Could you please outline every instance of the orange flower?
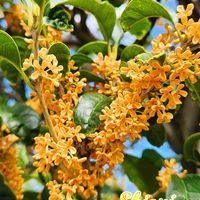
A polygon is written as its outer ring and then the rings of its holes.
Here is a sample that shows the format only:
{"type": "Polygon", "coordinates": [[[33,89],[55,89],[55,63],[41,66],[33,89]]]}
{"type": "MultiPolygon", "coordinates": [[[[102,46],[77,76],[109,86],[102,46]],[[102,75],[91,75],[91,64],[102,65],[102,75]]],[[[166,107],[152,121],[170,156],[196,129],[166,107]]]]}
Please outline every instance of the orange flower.
{"type": "Polygon", "coordinates": [[[163,172],[161,170],[159,173],[157,177],[156,178],[159,183],[160,189],[162,192],[166,192],[168,186],[171,179],[171,175],[176,174],[180,177],[184,177],[186,175],[187,171],[188,170],[185,170],[182,172],[181,173],[174,169],[175,168],[177,167],[177,164],[175,159],[171,159],[169,160],[165,160],[164,163],[165,168],[163,172]]]}
{"type": "Polygon", "coordinates": [[[177,17],[181,19],[182,24],[186,24],[188,21],[188,17],[191,16],[194,8],[194,5],[192,4],[188,4],[186,9],[185,10],[183,5],[181,5],[177,6],[177,10],[178,12],[177,17]]]}
{"type": "Polygon", "coordinates": [[[177,104],[181,104],[181,99],[180,101],[181,96],[185,97],[187,96],[187,92],[183,90],[181,90],[185,87],[184,84],[180,84],[177,86],[173,86],[171,85],[167,87],[163,88],[160,89],[160,93],[162,94],[161,99],[162,102],[166,102],[168,99],[168,105],[167,103],[166,109],[175,109],[177,104]]]}
{"type": "MultiPolygon", "coordinates": [[[[22,174],[22,170],[18,167],[18,161],[17,157],[18,151],[17,146],[13,144],[18,140],[18,137],[17,136],[13,134],[8,134],[10,135],[4,136],[5,137],[0,136],[0,172],[4,177],[4,179],[10,188],[11,188],[15,195],[17,200],[22,200],[23,198],[23,193],[22,186],[24,181],[21,174],[22,174]]],[[[1,136],[1,132],[0,134],[1,136]]]]}

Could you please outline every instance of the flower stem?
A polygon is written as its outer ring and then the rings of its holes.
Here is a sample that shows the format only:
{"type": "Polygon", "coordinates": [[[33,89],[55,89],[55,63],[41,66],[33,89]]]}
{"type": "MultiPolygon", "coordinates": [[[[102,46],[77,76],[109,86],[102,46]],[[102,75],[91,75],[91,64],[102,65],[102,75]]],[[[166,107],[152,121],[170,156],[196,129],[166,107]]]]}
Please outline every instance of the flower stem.
{"type": "Polygon", "coordinates": [[[46,121],[51,135],[54,141],[56,142],[58,141],[57,136],[54,131],[53,124],[50,117],[48,109],[46,105],[45,99],[43,94],[41,82],[41,78],[40,77],[37,81],[36,86],[36,90],[41,106],[44,117],[46,121]]]}
{"type": "MultiPolygon", "coordinates": [[[[36,90],[40,103],[44,117],[48,126],[49,130],[50,133],[54,141],[57,142],[57,136],[54,130],[53,124],[51,119],[49,113],[45,100],[42,89],[42,82],[41,84],[42,79],[43,78],[39,77],[36,82],[35,90],[36,90]]],[[[42,23],[41,16],[39,18],[38,16],[34,16],[33,19],[32,35],[33,41],[33,46],[34,60],[39,60],[38,49],[39,51],[39,45],[38,38],[41,31],[42,23]],[[38,28],[39,26],[39,30],[38,28]]],[[[39,14],[41,15],[41,13],[39,14]]]]}

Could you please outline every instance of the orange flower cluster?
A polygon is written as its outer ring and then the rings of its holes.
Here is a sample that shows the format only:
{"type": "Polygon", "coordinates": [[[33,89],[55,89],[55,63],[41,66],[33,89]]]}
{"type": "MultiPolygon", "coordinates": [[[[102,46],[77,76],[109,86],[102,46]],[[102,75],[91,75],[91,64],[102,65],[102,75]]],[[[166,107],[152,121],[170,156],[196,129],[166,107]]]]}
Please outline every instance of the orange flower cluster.
{"type": "Polygon", "coordinates": [[[194,5],[192,4],[188,4],[186,9],[181,5],[180,4],[177,8],[178,13],[177,16],[180,20],[180,21],[181,22],[176,24],[176,28],[184,35],[184,40],[190,41],[194,44],[200,44],[200,31],[199,33],[200,27],[200,20],[199,20],[196,22],[195,23],[193,19],[189,19],[188,16],[189,18],[192,14],[194,7],[194,5]]]}
{"type": "MultiPolygon", "coordinates": [[[[86,138],[86,135],[81,133],[81,126],[76,126],[73,120],[74,109],[78,102],[79,96],[77,96],[83,92],[83,87],[87,86],[84,79],[79,80],[79,72],[72,73],[70,72],[66,73],[65,77],[61,77],[60,74],[62,67],[58,65],[57,61],[54,55],[47,55],[47,49],[42,48],[39,52],[40,63],[34,59],[32,54],[29,59],[26,59],[23,66],[24,71],[30,67],[34,67],[34,71],[31,76],[32,79],[36,81],[41,77],[42,91],[48,109],[53,126],[53,130],[56,136],[53,138],[48,132],[43,136],[41,135],[35,138],[36,145],[35,148],[37,153],[34,157],[35,161],[33,165],[37,167],[38,171],[47,174],[51,167],[57,166],[57,173],[56,180],[51,181],[47,184],[50,191],[50,200],[59,199],[71,199],[74,194],[78,193],[85,197],[86,199],[96,195],[96,187],[103,186],[104,182],[111,176],[114,166],[123,160],[123,153],[124,146],[120,139],[117,141],[114,137],[115,143],[106,144],[98,137],[98,133],[95,133],[86,138]]],[[[76,68],[72,60],[69,64],[71,69],[75,70],[76,68]]]]}
{"type": "MultiPolygon", "coordinates": [[[[103,185],[108,178],[110,177],[115,166],[123,161],[124,142],[128,136],[133,141],[141,137],[140,134],[143,130],[148,130],[149,125],[149,121],[152,117],[157,119],[157,123],[170,122],[173,117],[172,110],[176,109],[177,105],[181,104],[181,98],[187,96],[187,92],[184,89],[184,84],[186,80],[195,83],[199,75],[200,53],[192,53],[191,44],[187,41],[182,41],[177,33],[173,33],[171,26],[165,25],[167,32],[158,36],[158,38],[152,41],[152,45],[151,58],[143,60],[138,56],[125,63],[108,56],[103,57],[102,53],[99,53],[97,58],[92,66],[92,72],[105,79],[107,83],[100,83],[96,84],[94,90],[109,96],[113,96],[113,100],[110,106],[103,109],[103,114],[99,117],[103,122],[94,133],[84,135],[81,131],[81,127],[76,125],[73,120],[73,114],[81,93],[87,91],[85,79],[79,79],[79,72],[62,74],[62,66],[58,66],[56,56],[47,54],[47,49],[44,48],[39,51],[39,60],[34,60],[33,55],[26,59],[23,66],[25,70],[32,66],[35,70],[31,76],[34,81],[40,80],[45,102],[53,128],[54,136],[47,133],[43,136],[41,135],[35,138],[37,154],[34,156],[35,160],[34,164],[37,168],[39,172],[47,173],[51,167],[56,167],[57,174],[54,179],[47,184],[50,191],[50,200],[64,199],[71,200],[76,193],[81,195],[86,199],[96,195],[96,188],[103,185]],[[173,49],[175,42],[177,46],[173,49]]],[[[174,171],[170,171],[174,165],[174,161],[166,162],[166,175],[174,171]]],[[[68,64],[71,69],[76,70],[73,60],[68,64]]],[[[162,188],[166,187],[166,179],[161,184],[162,188]]],[[[196,37],[195,33],[191,38],[196,37]]]]}
{"type": "Polygon", "coordinates": [[[17,200],[22,200],[23,198],[23,190],[22,192],[23,179],[21,175],[22,174],[22,170],[16,165],[18,165],[17,152],[17,146],[14,145],[14,144],[18,139],[18,137],[17,136],[13,134],[9,134],[5,136],[2,135],[2,133],[0,133],[0,173],[3,175],[4,179],[8,185],[12,190],[15,195],[17,200]]]}
{"type": "Polygon", "coordinates": [[[16,4],[18,5],[13,5],[10,10],[12,10],[4,13],[5,15],[5,19],[7,23],[8,28],[15,33],[22,33],[23,31],[21,26],[20,25],[21,20],[25,18],[27,18],[27,14],[24,8],[23,4],[16,4]]]}
{"type": "Polygon", "coordinates": [[[171,159],[169,160],[165,160],[164,163],[164,171],[160,171],[157,177],[156,178],[156,179],[159,183],[160,189],[158,189],[162,192],[166,192],[166,191],[171,179],[171,175],[175,174],[182,178],[183,177],[187,174],[187,170],[181,171],[183,172],[178,172],[177,168],[176,170],[178,164],[177,163],[175,159],[171,159]]]}
{"type": "MultiPolygon", "coordinates": [[[[50,46],[52,44],[56,42],[61,42],[62,40],[62,31],[59,31],[55,29],[52,27],[48,26],[47,29],[47,35],[43,36],[44,35],[39,35],[38,42],[39,42],[39,46],[42,47],[46,47],[46,48],[50,46]]],[[[32,34],[31,31],[30,27],[22,20],[21,23],[20,23],[23,28],[25,32],[25,36],[27,37],[31,37],[32,34]]],[[[33,39],[27,38],[25,38],[25,40],[28,44],[28,48],[31,49],[32,49],[33,45],[33,39]]]]}

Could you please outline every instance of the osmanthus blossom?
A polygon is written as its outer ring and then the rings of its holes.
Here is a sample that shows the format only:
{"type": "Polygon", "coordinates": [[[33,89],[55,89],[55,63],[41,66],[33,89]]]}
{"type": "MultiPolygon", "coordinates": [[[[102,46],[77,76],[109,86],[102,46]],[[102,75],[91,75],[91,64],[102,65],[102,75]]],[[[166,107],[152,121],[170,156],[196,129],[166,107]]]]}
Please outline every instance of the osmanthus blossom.
{"type": "MultiPolygon", "coordinates": [[[[157,182],[158,180],[159,189],[152,194],[146,194],[144,191],[143,194],[144,200],[152,200],[156,199],[156,196],[160,193],[166,192],[166,191],[171,180],[171,175],[177,175],[181,178],[182,178],[187,174],[187,170],[180,171],[179,167],[178,169],[178,164],[176,160],[172,158],[173,159],[165,160],[164,161],[164,167],[159,171],[157,176],[156,177],[157,182]]],[[[175,199],[176,197],[176,195],[173,195],[173,198],[170,199],[175,199]]]]}
{"type": "Polygon", "coordinates": [[[166,191],[171,179],[171,175],[175,174],[179,176],[179,177],[183,177],[187,174],[187,170],[182,170],[184,171],[180,172],[176,169],[178,165],[175,159],[171,159],[169,160],[165,160],[164,163],[164,170],[159,172],[158,176],[156,177],[156,181],[157,179],[160,187],[160,189],[163,193],[164,192],[166,191]]]}
{"type": "Polygon", "coordinates": [[[24,180],[22,176],[23,171],[22,170],[19,166],[18,168],[18,163],[19,161],[17,157],[18,153],[18,148],[16,144],[15,143],[17,142],[18,138],[16,135],[9,133],[8,132],[5,136],[1,129],[0,134],[0,173],[3,175],[4,179],[15,195],[17,200],[22,200],[23,198],[23,191],[22,187],[24,182],[24,180]]]}
{"type": "MultiPolygon", "coordinates": [[[[80,72],[69,72],[62,74],[63,67],[58,65],[57,58],[53,55],[47,55],[47,48],[41,48],[39,55],[40,62],[34,60],[33,55],[23,63],[23,69],[26,70],[30,67],[33,67],[34,71],[31,76],[32,80],[37,82],[40,78],[45,101],[53,127],[53,131],[56,136],[56,141],[48,132],[44,135],[40,135],[35,138],[35,148],[37,153],[34,157],[35,161],[34,164],[39,172],[47,173],[51,168],[56,166],[56,174],[54,180],[50,181],[47,185],[50,191],[50,200],[65,199],[70,200],[77,193],[88,199],[96,195],[96,187],[103,186],[106,180],[112,176],[112,172],[116,165],[123,162],[125,148],[124,143],[128,137],[133,141],[141,138],[141,132],[148,130],[150,125],[149,120],[153,117],[157,119],[157,123],[170,122],[173,117],[171,110],[176,109],[177,105],[181,104],[181,98],[187,96],[185,89],[184,81],[188,80],[195,84],[199,75],[200,54],[194,54],[189,46],[185,46],[184,42],[180,39],[178,33],[174,33],[169,25],[165,25],[166,33],[160,35],[152,41],[152,56],[160,55],[160,53],[166,53],[166,59],[163,61],[153,58],[142,63],[136,59],[131,59],[124,65],[118,60],[111,56],[104,56],[100,53],[92,65],[92,72],[108,81],[107,82],[94,84],[94,87],[89,87],[86,82],[86,79],[79,79],[80,72]],[[114,99],[111,104],[103,109],[99,118],[103,123],[92,133],[87,135],[83,134],[80,126],[77,126],[73,120],[73,114],[82,92],[87,92],[92,90],[110,96],[114,99]],[[175,49],[171,48],[176,44],[175,49]]],[[[189,5],[186,9],[179,7],[179,12],[178,16],[181,20],[177,27],[181,34],[195,44],[199,43],[198,38],[198,33],[190,27],[199,24],[188,19],[194,6],[189,5]]],[[[165,191],[169,181],[169,174],[178,173],[173,170],[175,164],[174,159],[170,161],[165,161],[166,172],[160,172],[158,178],[159,184],[162,191],[165,191]]],[[[70,61],[69,64],[70,69],[77,70],[74,61],[70,61]]]]}

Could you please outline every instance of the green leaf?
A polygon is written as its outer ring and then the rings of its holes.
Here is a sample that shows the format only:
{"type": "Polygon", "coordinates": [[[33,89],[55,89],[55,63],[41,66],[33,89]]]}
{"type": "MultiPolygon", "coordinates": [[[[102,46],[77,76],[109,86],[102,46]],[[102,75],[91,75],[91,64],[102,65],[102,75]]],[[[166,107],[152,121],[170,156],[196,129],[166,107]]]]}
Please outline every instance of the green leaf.
{"type": "Polygon", "coordinates": [[[200,105],[200,78],[197,77],[197,82],[194,84],[193,85],[189,79],[185,80],[186,86],[191,92],[191,96],[194,102],[196,102],[199,107],[200,105]]]}
{"type": "Polygon", "coordinates": [[[51,3],[51,7],[55,7],[57,5],[61,4],[65,4],[72,5],[79,8],[92,13],[95,17],[99,25],[99,27],[106,41],[109,41],[112,35],[113,30],[116,22],[116,16],[115,9],[108,1],[100,2],[97,0],[51,0],[50,5],[51,3]]]}
{"type": "Polygon", "coordinates": [[[166,195],[167,198],[171,198],[173,196],[171,195],[176,195],[176,200],[186,200],[187,194],[185,186],[183,180],[176,175],[172,175],[171,177],[171,181],[169,185],[167,190],[166,195]]]}
{"type": "Polygon", "coordinates": [[[105,56],[107,53],[107,43],[103,41],[92,41],[94,42],[90,42],[86,44],[79,48],[77,52],[80,53],[88,55],[89,54],[98,54],[100,52],[104,54],[105,56]]]}
{"type": "Polygon", "coordinates": [[[165,142],[166,138],[166,131],[163,125],[164,124],[156,124],[154,125],[153,125],[149,127],[149,131],[144,131],[143,133],[144,135],[151,144],[155,146],[160,147],[165,142]]]}
{"type": "Polygon", "coordinates": [[[31,140],[33,140],[34,132],[39,126],[40,124],[40,119],[41,121],[39,114],[34,111],[33,109],[26,105],[22,103],[18,103],[11,107],[4,105],[0,107],[0,116],[2,119],[4,123],[10,130],[10,131],[14,133],[22,139],[27,140],[27,142],[31,140]]]}
{"type": "Polygon", "coordinates": [[[200,182],[200,174],[189,174],[187,175],[183,178],[183,180],[187,191],[188,197],[188,199],[195,200],[199,200],[200,198],[200,188],[199,190],[200,182]]]}
{"type": "Polygon", "coordinates": [[[129,32],[133,35],[136,36],[137,39],[139,40],[143,39],[144,36],[150,31],[151,27],[151,22],[147,19],[145,18],[136,24],[135,25],[129,32]]]}
{"type": "Polygon", "coordinates": [[[124,31],[128,31],[132,29],[134,29],[135,25],[136,27],[138,22],[139,23],[146,18],[155,17],[160,17],[164,18],[168,20],[174,24],[174,23],[171,16],[168,12],[162,5],[157,2],[153,0],[133,0],[129,2],[128,6],[127,6],[122,14],[120,22],[121,22],[121,25],[124,31]]]}
{"type": "Polygon", "coordinates": [[[21,61],[21,65],[22,65],[26,57],[27,58],[29,57],[31,53],[31,49],[28,49],[28,45],[25,41],[24,38],[25,40],[25,38],[18,36],[14,36],[13,38],[18,48],[20,55],[21,61]]]}
{"type": "Polygon", "coordinates": [[[13,84],[14,84],[22,79],[22,78],[19,73],[17,69],[16,71],[16,68],[12,67],[14,66],[8,62],[4,59],[0,58],[0,67],[2,71],[2,75],[13,84]]]}
{"type": "Polygon", "coordinates": [[[139,190],[144,191],[148,193],[152,193],[156,191],[159,187],[157,182],[155,179],[159,171],[163,165],[163,160],[161,156],[156,152],[153,150],[145,150],[143,153],[142,158],[138,158],[127,154],[125,154],[124,162],[123,162],[122,166],[126,175],[128,176],[129,180],[135,184],[139,190]]]}
{"type": "Polygon", "coordinates": [[[5,32],[1,30],[0,31],[0,57],[6,60],[10,63],[19,71],[21,71],[20,67],[21,65],[21,63],[19,51],[15,42],[12,37],[5,32]]]}
{"type": "Polygon", "coordinates": [[[77,53],[75,54],[71,57],[72,58],[70,59],[75,61],[75,66],[80,66],[87,63],[93,63],[93,60],[91,58],[84,54],[80,53],[77,53]]]}
{"type": "Polygon", "coordinates": [[[44,24],[48,26],[51,26],[56,29],[62,31],[66,31],[70,32],[73,31],[73,25],[69,25],[69,22],[71,18],[70,14],[68,13],[64,7],[61,6],[57,6],[52,9],[50,9],[49,13],[44,18],[44,24]]]}
{"type": "Polygon", "coordinates": [[[157,60],[160,64],[164,64],[162,63],[164,62],[166,58],[166,53],[164,52],[159,53],[161,54],[155,55],[151,55],[153,54],[146,52],[148,53],[142,53],[136,56],[137,60],[143,63],[145,63],[151,60],[157,60]]]}
{"type": "Polygon", "coordinates": [[[193,134],[189,136],[186,140],[184,144],[184,155],[185,159],[198,165],[199,167],[200,165],[200,154],[197,149],[197,145],[200,140],[200,132],[193,134]]]}
{"type": "MultiPolygon", "coordinates": [[[[116,7],[118,7],[122,5],[125,1],[126,0],[107,0],[108,1],[113,5],[116,7]]],[[[104,1],[105,1],[105,0],[104,0],[104,1]]]]}
{"type": "Polygon", "coordinates": [[[105,82],[105,78],[104,80],[103,78],[96,75],[87,70],[82,70],[82,69],[78,72],[80,72],[80,77],[79,75],[80,80],[82,78],[87,78],[87,82],[105,82]]]}
{"type": "Polygon", "coordinates": [[[48,51],[48,54],[52,54],[55,55],[58,61],[58,64],[63,66],[64,70],[65,71],[69,71],[68,64],[70,57],[70,51],[68,47],[63,43],[59,42],[57,43],[53,43],[55,44],[51,45],[48,51]]]}
{"type": "Polygon", "coordinates": [[[16,200],[15,196],[11,189],[9,187],[4,180],[4,179],[1,173],[0,174],[0,196],[2,200],[16,200]]]}
{"type": "Polygon", "coordinates": [[[17,103],[19,104],[15,104],[12,108],[12,112],[14,117],[17,116],[15,117],[21,118],[19,119],[23,122],[24,126],[25,126],[31,130],[37,129],[39,127],[40,123],[40,117],[38,113],[36,112],[30,107],[25,104],[21,103],[17,103]]]}
{"type": "MultiPolygon", "coordinates": [[[[21,69],[21,60],[19,51],[17,45],[14,40],[10,35],[5,32],[1,30],[0,31],[0,61],[4,60],[2,61],[4,62],[0,62],[0,64],[10,63],[7,65],[7,69],[6,69],[4,65],[3,69],[4,67],[4,71],[8,69],[7,73],[8,75],[10,71],[10,67],[15,68],[22,76],[26,82],[29,86],[30,88],[34,89],[34,88],[27,77],[21,69]]],[[[2,67],[2,65],[0,65],[1,69],[2,67]]],[[[13,69],[12,72],[14,71],[13,69]]]]}
{"type": "Polygon", "coordinates": [[[131,59],[132,59],[139,54],[144,53],[147,51],[144,49],[145,48],[139,45],[134,44],[130,46],[128,46],[124,49],[123,50],[121,54],[121,60],[123,61],[127,61],[131,59]]]}
{"type": "Polygon", "coordinates": [[[30,200],[37,199],[38,195],[38,193],[37,192],[33,192],[27,191],[28,192],[24,192],[24,196],[23,200],[30,200]]]}
{"type": "Polygon", "coordinates": [[[18,156],[19,162],[18,164],[22,169],[26,167],[29,162],[28,154],[26,148],[25,144],[23,143],[19,143],[18,146],[18,156]]]}
{"type": "Polygon", "coordinates": [[[89,92],[84,94],[80,97],[80,98],[78,103],[75,109],[74,116],[74,123],[75,121],[76,125],[80,125],[82,129],[82,132],[87,134],[95,131],[99,126],[102,122],[99,118],[99,117],[102,113],[102,109],[103,109],[107,106],[109,106],[112,100],[108,97],[102,94],[89,92]]]}
{"type": "Polygon", "coordinates": [[[47,4],[45,3],[49,1],[50,0],[33,0],[40,6],[47,4]]]}
{"type": "MultiPolygon", "coordinates": [[[[19,51],[17,46],[15,42],[12,37],[5,32],[1,30],[0,31],[0,61],[1,59],[0,65],[1,63],[0,67],[2,68],[2,66],[8,63],[7,69],[8,67],[8,72],[10,72],[9,68],[12,67],[12,68],[14,67],[17,71],[21,73],[21,61],[19,51]]],[[[3,66],[3,70],[6,70],[5,66],[4,68],[3,66]]]]}
{"type": "Polygon", "coordinates": [[[171,181],[169,185],[167,190],[166,195],[167,198],[171,198],[172,195],[176,195],[176,200],[199,200],[200,198],[200,192],[199,188],[200,182],[200,175],[196,174],[189,174],[182,179],[176,175],[172,175],[171,177],[171,181]]]}

